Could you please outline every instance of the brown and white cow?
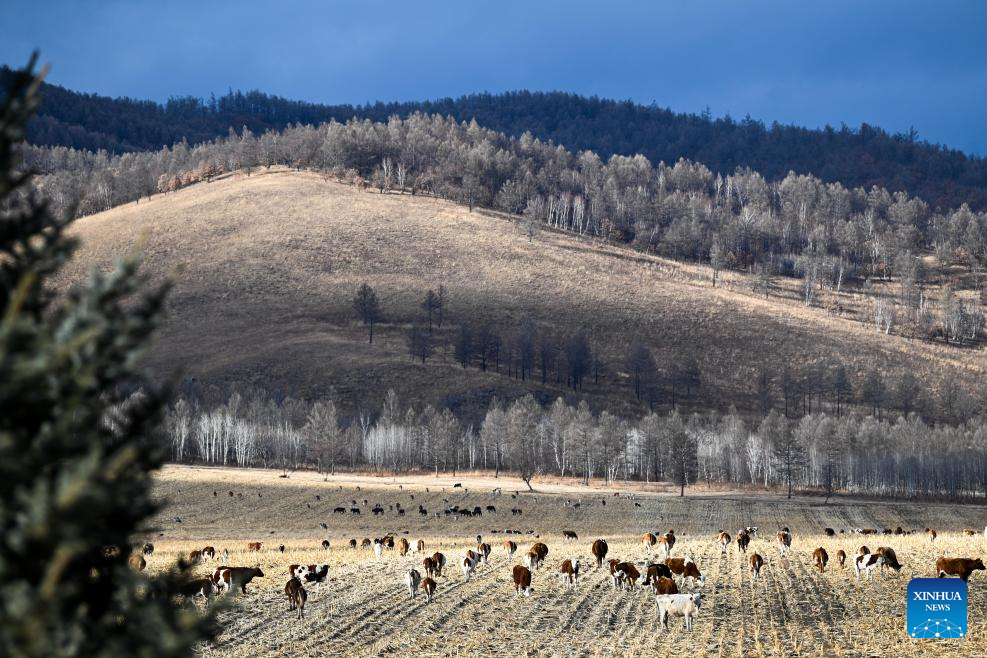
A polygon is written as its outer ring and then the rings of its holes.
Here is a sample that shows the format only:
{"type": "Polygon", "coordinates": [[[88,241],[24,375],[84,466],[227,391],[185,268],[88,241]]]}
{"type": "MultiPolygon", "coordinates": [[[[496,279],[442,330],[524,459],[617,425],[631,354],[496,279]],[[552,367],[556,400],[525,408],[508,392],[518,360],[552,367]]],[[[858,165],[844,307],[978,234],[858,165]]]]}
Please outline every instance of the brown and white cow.
{"type": "Polygon", "coordinates": [[[649,532],[641,536],[641,541],[644,546],[645,550],[649,555],[652,552],[653,548],[658,542],[658,538],[654,533],[649,532]]]}
{"type": "Polygon", "coordinates": [[[863,555],[870,554],[871,550],[865,545],[863,545],[858,548],[857,552],[857,556],[861,556],[863,555]]]}
{"type": "Polygon", "coordinates": [[[688,556],[683,558],[667,558],[664,563],[668,566],[672,573],[681,577],[684,587],[686,578],[691,579],[691,584],[695,587],[697,580],[700,587],[704,586],[705,580],[699,569],[697,564],[688,556]]]}
{"type": "Polygon", "coordinates": [[[537,570],[541,565],[541,561],[537,552],[533,550],[529,550],[522,560],[523,565],[530,570],[537,570]]]}
{"type": "Polygon", "coordinates": [[[762,556],[755,552],[749,558],[750,569],[752,581],[757,580],[759,577],[762,566],[763,568],[764,561],[762,556]]]}
{"type": "Polygon", "coordinates": [[[487,543],[480,543],[477,547],[477,552],[480,561],[487,564],[489,560],[489,556],[492,551],[491,545],[487,543]]]}
{"type": "Polygon", "coordinates": [[[430,557],[426,557],[423,561],[423,568],[425,573],[427,577],[435,576],[435,567],[433,559],[430,557]]]}
{"type": "Polygon", "coordinates": [[[405,583],[408,588],[410,597],[412,599],[416,598],[418,589],[421,582],[421,574],[414,568],[408,570],[405,576],[405,583]]]}
{"type": "Polygon", "coordinates": [[[402,537],[397,540],[397,546],[399,553],[399,555],[403,557],[407,555],[410,547],[408,540],[402,537]]]}
{"type": "Polygon", "coordinates": [[[361,548],[368,549],[372,546],[373,543],[370,538],[364,538],[362,539],[361,544],[360,543],[361,548]]]}
{"type": "Polygon", "coordinates": [[[785,558],[791,547],[792,541],[792,535],[789,529],[786,527],[778,531],[776,535],[776,541],[782,558],[785,558]]]}
{"type": "Polygon", "coordinates": [[[439,552],[437,552],[432,556],[434,573],[435,577],[441,577],[446,564],[446,558],[444,554],[439,552]]]}
{"type": "Polygon", "coordinates": [[[259,552],[262,546],[262,542],[249,542],[247,545],[248,552],[259,552]]]}
{"type": "Polygon", "coordinates": [[[937,539],[937,534],[935,530],[926,527],[925,531],[929,542],[932,543],[937,539]]]}
{"type": "Polygon", "coordinates": [[[537,553],[541,562],[543,562],[547,556],[549,552],[547,545],[541,542],[537,542],[533,544],[530,550],[537,553]]]}
{"type": "Polygon", "coordinates": [[[651,585],[653,593],[656,595],[663,595],[676,594],[680,593],[676,583],[672,578],[663,576],[652,581],[651,585]]]}
{"type": "Polygon", "coordinates": [[[181,586],[180,593],[185,599],[189,601],[200,595],[207,600],[215,593],[215,587],[211,578],[206,577],[192,580],[181,586]]]}
{"type": "Polygon", "coordinates": [[[518,547],[514,541],[508,540],[503,541],[503,546],[508,557],[510,559],[512,558],[518,547]]]}
{"type": "Polygon", "coordinates": [[[591,545],[591,552],[596,561],[597,569],[601,568],[604,560],[608,552],[608,543],[603,539],[598,539],[591,545]]]}
{"type": "Polygon", "coordinates": [[[732,538],[729,533],[721,530],[718,534],[717,538],[717,542],[720,546],[721,550],[721,554],[726,554],[728,545],[730,544],[732,538]]]}
{"type": "Polygon", "coordinates": [[[975,536],[979,534],[976,530],[969,528],[964,528],[963,533],[966,536],[970,537],[975,536]]]}
{"type": "Polygon", "coordinates": [[[580,563],[578,559],[574,561],[567,559],[561,565],[560,570],[563,588],[574,591],[576,589],[580,567],[580,563]]]}
{"type": "Polygon", "coordinates": [[[468,582],[471,576],[475,571],[479,556],[473,550],[468,550],[464,556],[460,560],[460,565],[464,575],[465,580],[468,582]]]}
{"type": "Polygon", "coordinates": [[[650,585],[654,586],[655,581],[662,577],[672,578],[672,574],[667,565],[659,563],[650,563],[646,565],[645,577],[642,585],[650,585]]]}
{"type": "Polygon", "coordinates": [[[199,564],[202,560],[202,555],[200,550],[194,550],[189,553],[188,560],[191,565],[195,565],[199,564]]]}
{"type": "Polygon", "coordinates": [[[214,560],[216,555],[216,549],[212,546],[207,546],[202,549],[201,553],[202,559],[214,560]]]}
{"type": "Polygon", "coordinates": [[[676,541],[676,538],[672,529],[665,533],[658,539],[659,549],[662,550],[667,561],[676,541]]]}
{"type": "Polygon", "coordinates": [[[436,582],[430,577],[425,577],[421,582],[421,587],[425,595],[426,603],[430,603],[434,595],[436,588],[436,582]]]}
{"type": "Polygon", "coordinates": [[[836,554],[836,559],[839,564],[841,569],[845,569],[845,563],[847,556],[846,552],[842,549],[839,549],[836,554]]]}
{"type": "Polygon", "coordinates": [[[866,573],[868,580],[872,579],[873,572],[883,564],[884,558],[878,554],[867,553],[862,555],[858,555],[855,559],[854,563],[856,576],[858,580],[861,573],[866,573]]]}
{"type": "Polygon", "coordinates": [[[246,594],[246,586],[256,577],[264,577],[264,573],[259,567],[255,568],[243,567],[230,567],[222,566],[215,569],[212,575],[212,580],[214,585],[219,593],[229,594],[234,588],[239,588],[243,594],[246,594]]]}
{"type": "Polygon", "coordinates": [[[526,567],[522,565],[515,565],[512,574],[517,595],[530,596],[533,591],[531,584],[531,571],[526,567]]]}
{"type": "Polygon", "coordinates": [[[815,565],[821,573],[823,573],[828,563],[829,557],[827,552],[823,547],[819,547],[813,551],[813,560],[815,565]]]}
{"type": "Polygon", "coordinates": [[[623,586],[626,582],[628,589],[633,589],[634,585],[642,581],[641,574],[633,563],[627,562],[620,562],[614,566],[613,576],[616,589],[623,589],[623,586]]]}
{"type": "Polygon", "coordinates": [[[574,541],[578,540],[578,536],[576,532],[569,530],[563,530],[562,533],[563,537],[563,541],[574,541]]]}
{"type": "Polygon", "coordinates": [[[289,576],[296,578],[302,583],[314,583],[316,587],[316,593],[318,597],[321,593],[321,585],[327,581],[330,566],[326,563],[303,565],[293,564],[289,566],[289,576]]]}
{"type": "Polygon", "coordinates": [[[425,548],[425,543],[423,539],[419,539],[415,544],[414,553],[420,553],[424,552],[425,548]]]}
{"type": "Polygon", "coordinates": [[[298,578],[292,577],[285,585],[284,591],[289,603],[289,611],[297,610],[297,616],[299,619],[304,617],[304,609],[307,599],[307,594],[301,582],[298,578]]]}
{"type": "Polygon", "coordinates": [[[737,547],[739,551],[746,553],[747,548],[751,540],[751,535],[745,530],[747,529],[742,529],[737,533],[736,538],[737,547]]]}
{"type": "Polygon", "coordinates": [[[975,570],[985,570],[985,566],[982,559],[958,558],[950,558],[942,557],[937,560],[936,565],[936,569],[937,577],[942,578],[948,576],[958,576],[967,583],[975,570]]]}

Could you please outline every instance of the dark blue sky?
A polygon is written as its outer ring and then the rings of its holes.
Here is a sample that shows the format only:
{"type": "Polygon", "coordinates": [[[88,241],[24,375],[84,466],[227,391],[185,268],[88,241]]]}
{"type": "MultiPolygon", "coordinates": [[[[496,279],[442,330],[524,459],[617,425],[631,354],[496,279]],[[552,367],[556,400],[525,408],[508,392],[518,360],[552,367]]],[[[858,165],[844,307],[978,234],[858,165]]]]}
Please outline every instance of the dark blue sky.
{"type": "Polygon", "coordinates": [[[406,2],[199,1],[5,1],[0,6],[0,63],[21,64],[36,47],[52,66],[49,81],[77,90],[160,100],[175,95],[217,96],[229,89],[256,89],[290,98],[331,103],[421,99],[517,89],[563,90],[668,106],[677,111],[699,112],[708,105],[713,113],[811,126],[872,123],[896,133],[914,125],[923,139],[987,155],[987,3],[978,0],[894,1],[826,1],[682,0],[665,2],[495,1],[406,2]]]}

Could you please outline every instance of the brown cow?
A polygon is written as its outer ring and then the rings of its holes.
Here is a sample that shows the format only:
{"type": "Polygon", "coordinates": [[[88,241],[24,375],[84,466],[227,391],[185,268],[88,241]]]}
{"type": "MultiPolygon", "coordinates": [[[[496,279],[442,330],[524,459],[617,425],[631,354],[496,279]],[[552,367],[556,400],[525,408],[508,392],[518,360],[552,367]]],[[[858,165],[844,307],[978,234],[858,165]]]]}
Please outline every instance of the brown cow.
{"type": "Polygon", "coordinates": [[[791,533],[787,527],[780,530],[776,535],[776,541],[778,545],[781,557],[785,557],[790,549],[792,542],[792,537],[791,533]]]}
{"type": "Polygon", "coordinates": [[[813,553],[813,559],[816,566],[822,574],[825,571],[829,558],[827,551],[822,547],[818,547],[813,553]]]}
{"type": "Polygon", "coordinates": [[[188,560],[190,564],[195,565],[201,562],[202,558],[201,550],[194,550],[189,553],[188,560]]]}
{"type": "Polygon", "coordinates": [[[749,561],[752,581],[757,580],[764,562],[762,556],[755,552],[750,556],[749,561]]]}
{"type": "Polygon", "coordinates": [[[437,551],[432,557],[435,577],[441,577],[446,564],[446,559],[445,555],[437,551]]]}
{"type": "Polygon", "coordinates": [[[717,538],[717,542],[721,548],[721,554],[725,554],[727,550],[727,547],[731,541],[731,537],[730,534],[721,530],[718,534],[717,538]]]}
{"type": "Polygon", "coordinates": [[[633,589],[634,585],[641,581],[641,574],[633,563],[625,562],[621,562],[614,566],[614,572],[615,586],[619,589],[623,589],[623,584],[626,583],[629,589],[633,589]]]}
{"type": "Polygon", "coordinates": [[[932,543],[937,539],[937,534],[935,530],[926,527],[925,531],[929,542],[932,543]]]}
{"type": "Polygon", "coordinates": [[[676,540],[673,529],[668,529],[670,530],[661,536],[658,541],[660,550],[662,549],[667,560],[673,548],[676,540]]]}
{"type": "Polygon", "coordinates": [[[889,547],[879,547],[877,550],[877,554],[883,557],[883,561],[881,567],[882,569],[887,568],[893,569],[897,572],[900,572],[902,565],[898,562],[895,551],[889,547]]]}
{"type": "Polygon", "coordinates": [[[937,577],[942,578],[948,575],[955,575],[967,582],[975,570],[985,570],[985,566],[982,559],[958,558],[948,558],[944,557],[938,559],[936,563],[936,569],[937,577]]]}
{"type": "Polygon", "coordinates": [[[737,533],[736,537],[737,549],[745,553],[749,544],[751,540],[750,535],[744,528],[737,533]]]}
{"type": "Polygon", "coordinates": [[[419,539],[416,544],[415,551],[415,552],[420,553],[422,553],[425,549],[425,543],[423,539],[419,539]]]}
{"type": "Polygon", "coordinates": [[[403,556],[407,555],[410,545],[406,538],[401,538],[397,539],[397,544],[399,555],[403,557],[403,556]]]}
{"type": "Polygon", "coordinates": [[[354,538],[353,538],[349,540],[349,545],[351,549],[355,549],[358,547],[358,543],[356,539],[354,538]]]}
{"type": "Polygon", "coordinates": [[[435,565],[433,560],[430,556],[423,559],[423,569],[427,577],[431,577],[435,575],[435,565]]]}
{"type": "Polygon", "coordinates": [[[436,588],[436,582],[430,577],[425,577],[421,582],[421,587],[425,595],[426,603],[430,603],[435,592],[436,588]]]}
{"type": "Polygon", "coordinates": [[[538,543],[533,544],[530,550],[536,552],[538,555],[540,560],[543,561],[547,556],[549,552],[547,545],[541,542],[536,542],[538,543]]]}
{"type": "Polygon", "coordinates": [[[284,589],[289,605],[289,611],[296,610],[298,619],[303,618],[305,604],[307,600],[307,594],[299,578],[293,577],[286,584],[284,589]]]}
{"type": "Polygon", "coordinates": [[[192,580],[183,585],[180,590],[180,594],[187,600],[193,600],[196,596],[201,595],[208,600],[213,594],[215,590],[214,585],[211,578],[205,577],[192,580]]]}
{"type": "Polygon", "coordinates": [[[515,565],[512,573],[517,595],[530,596],[533,590],[531,586],[531,572],[527,567],[520,565],[515,565]]]}
{"type": "Polygon", "coordinates": [[[262,542],[250,542],[246,545],[249,552],[258,552],[261,550],[262,542]]]}
{"type": "Polygon", "coordinates": [[[373,543],[370,538],[364,538],[362,539],[361,544],[360,543],[361,548],[368,549],[372,546],[373,543]]]}
{"type": "Polygon", "coordinates": [[[608,552],[608,545],[606,541],[602,539],[598,539],[592,544],[591,551],[596,561],[597,569],[601,568],[604,560],[608,552]]]}
{"type": "Polygon", "coordinates": [[[576,532],[569,530],[563,530],[562,533],[564,541],[573,541],[578,540],[578,536],[576,532]]]}
{"type": "Polygon", "coordinates": [[[654,595],[678,594],[679,590],[673,578],[666,577],[661,577],[651,582],[654,595]]]}
{"type": "Polygon", "coordinates": [[[673,574],[680,575],[684,586],[686,578],[690,578],[694,587],[698,580],[700,587],[704,586],[704,577],[700,572],[696,563],[688,556],[683,558],[666,558],[665,563],[673,574]]]}
{"type": "Polygon", "coordinates": [[[658,563],[651,563],[646,566],[644,585],[653,585],[660,577],[672,578],[672,574],[670,570],[666,565],[658,563]]]}
{"type": "Polygon", "coordinates": [[[134,569],[138,571],[143,571],[146,567],[146,561],[142,555],[136,553],[129,556],[128,562],[130,566],[134,569]]]}
{"type": "Polygon", "coordinates": [[[836,554],[836,558],[839,564],[841,569],[845,568],[845,563],[847,556],[846,552],[840,548],[836,554]]]}
{"type": "Polygon", "coordinates": [[[650,532],[643,534],[641,540],[647,553],[650,554],[653,548],[657,543],[658,539],[656,535],[650,532]]]}
{"type": "Polygon", "coordinates": [[[964,528],[963,533],[966,536],[975,536],[979,534],[976,530],[969,528],[964,528]]]}
{"type": "Polygon", "coordinates": [[[508,557],[510,559],[512,558],[518,547],[514,541],[504,540],[503,546],[508,557]]]}
{"type": "Polygon", "coordinates": [[[563,587],[573,591],[577,588],[577,583],[580,566],[578,558],[574,563],[571,559],[566,559],[562,564],[560,569],[563,587]]]}

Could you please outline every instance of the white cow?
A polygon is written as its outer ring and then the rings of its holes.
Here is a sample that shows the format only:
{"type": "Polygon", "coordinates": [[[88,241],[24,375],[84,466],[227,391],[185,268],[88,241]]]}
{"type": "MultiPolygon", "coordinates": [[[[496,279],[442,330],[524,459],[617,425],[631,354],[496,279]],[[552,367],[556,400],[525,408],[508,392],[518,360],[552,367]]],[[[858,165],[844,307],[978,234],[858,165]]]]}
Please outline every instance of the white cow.
{"type": "Polygon", "coordinates": [[[461,560],[461,567],[463,571],[466,582],[470,580],[470,576],[474,573],[476,566],[476,561],[468,556],[463,556],[461,560]]]}
{"type": "Polygon", "coordinates": [[[693,621],[698,614],[701,604],[701,593],[685,594],[656,595],[656,603],[661,624],[668,631],[668,617],[672,615],[685,618],[685,630],[692,631],[693,621]]]}

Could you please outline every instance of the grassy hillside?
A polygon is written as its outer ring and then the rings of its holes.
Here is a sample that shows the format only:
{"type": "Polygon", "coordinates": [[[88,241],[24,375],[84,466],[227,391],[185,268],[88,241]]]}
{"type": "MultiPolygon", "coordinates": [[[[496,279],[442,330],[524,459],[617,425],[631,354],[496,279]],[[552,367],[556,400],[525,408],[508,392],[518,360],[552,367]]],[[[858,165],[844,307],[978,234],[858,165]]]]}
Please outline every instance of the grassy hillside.
{"type": "Polygon", "coordinates": [[[510,397],[532,389],[547,399],[567,393],[563,384],[545,386],[457,365],[449,345],[460,322],[489,320],[506,331],[530,316],[539,327],[563,334],[585,325],[606,366],[598,384],[589,379],[584,392],[597,408],[636,411],[625,363],[628,342],[637,334],[652,348],[661,371],[685,353],[696,353],[704,381],[695,406],[727,409],[731,403],[753,408],[754,376],[763,363],[779,374],[783,364],[845,363],[854,384],[876,363],[890,381],[907,368],[933,387],[954,374],[970,391],[987,364],[984,352],[877,333],[862,299],[853,291],[822,297],[822,308],[804,308],[795,282],[778,281],[778,292],[769,299],[752,295],[746,275],[724,272],[714,290],[708,271],[575,237],[542,231],[531,242],[523,229],[511,220],[434,199],[361,190],[306,173],[275,171],[248,177],[238,175],[127,205],[78,221],[73,230],[82,241],[77,257],[63,273],[63,283],[81,279],[90,266],[109,267],[114,257],[143,244],[146,267],[156,277],[178,272],[167,321],[148,363],[161,376],[179,372],[209,384],[253,384],[308,398],[334,391],[349,412],[364,402],[375,406],[390,387],[404,400],[470,406],[495,394],[510,397]],[[424,364],[409,357],[405,336],[411,322],[424,320],[420,304],[426,290],[443,284],[449,292],[449,309],[434,357],[424,364]],[[371,346],[353,314],[351,299],[364,280],[377,289],[386,316],[371,346]]]}

